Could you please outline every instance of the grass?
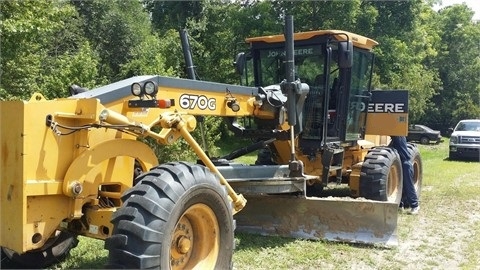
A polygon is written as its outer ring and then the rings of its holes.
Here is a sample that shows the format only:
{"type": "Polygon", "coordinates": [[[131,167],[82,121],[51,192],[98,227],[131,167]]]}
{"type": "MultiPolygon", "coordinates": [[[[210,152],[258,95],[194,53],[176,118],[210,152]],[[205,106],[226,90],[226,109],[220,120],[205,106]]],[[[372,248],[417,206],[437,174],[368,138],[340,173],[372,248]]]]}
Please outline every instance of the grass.
{"type": "Polygon", "coordinates": [[[69,257],[63,262],[55,266],[54,269],[102,269],[106,263],[108,255],[108,251],[104,249],[104,241],[80,236],[79,239],[80,240],[78,246],[72,250],[69,257]]]}
{"type": "MultiPolygon", "coordinates": [[[[218,147],[223,154],[228,154],[233,151],[240,149],[249,145],[253,142],[247,139],[239,139],[237,140],[230,140],[228,141],[226,140],[218,143],[218,147]]],[[[254,164],[256,160],[257,156],[256,155],[256,151],[247,154],[233,160],[235,162],[245,164],[254,164]]]]}
{"type": "MultiPolygon", "coordinates": [[[[245,234],[235,234],[236,248],[233,258],[235,269],[390,269],[477,269],[480,262],[480,163],[471,161],[448,161],[448,140],[438,145],[420,146],[423,164],[423,181],[421,199],[421,211],[419,216],[399,215],[398,227],[399,247],[385,248],[372,246],[292,239],[277,237],[268,237],[245,234]]],[[[108,254],[103,248],[103,241],[80,237],[80,244],[66,261],[55,266],[51,269],[94,268],[103,268],[108,254]]],[[[237,146],[237,142],[221,146],[225,149],[237,146]]],[[[254,162],[255,155],[249,155],[246,163],[254,162]]]]}

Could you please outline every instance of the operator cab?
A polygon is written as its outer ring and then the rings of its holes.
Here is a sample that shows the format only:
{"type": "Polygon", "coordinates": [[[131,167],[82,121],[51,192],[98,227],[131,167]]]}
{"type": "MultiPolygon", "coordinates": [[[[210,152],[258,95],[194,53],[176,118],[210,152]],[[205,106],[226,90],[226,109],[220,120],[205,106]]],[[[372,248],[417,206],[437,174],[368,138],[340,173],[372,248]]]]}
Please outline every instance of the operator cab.
{"type": "MultiPolygon", "coordinates": [[[[373,61],[371,50],[377,43],[370,39],[349,32],[333,30],[322,30],[294,34],[295,77],[303,83],[307,83],[310,88],[304,104],[301,125],[299,136],[299,147],[307,154],[316,152],[325,143],[351,143],[364,138],[366,120],[365,113],[361,112],[368,103],[370,98],[370,89],[373,61]]],[[[241,84],[258,87],[278,84],[285,79],[285,39],[283,35],[248,38],[246,42],[250,44],[250,52],[247,56],[240,54],[237,58],[237,69],[242,75],[241,84]]]]}

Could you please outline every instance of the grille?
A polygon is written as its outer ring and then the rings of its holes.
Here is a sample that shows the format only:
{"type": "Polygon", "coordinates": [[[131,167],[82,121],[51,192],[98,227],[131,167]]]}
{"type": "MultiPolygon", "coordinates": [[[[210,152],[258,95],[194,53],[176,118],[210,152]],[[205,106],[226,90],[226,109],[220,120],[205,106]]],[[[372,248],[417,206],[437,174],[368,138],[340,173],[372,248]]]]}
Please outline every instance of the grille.
{"type": "Polygon", "coordinates": [[[461,136],[459,140],[461,142],[459,143],[466,144],[480,144],[480,137],[466,136],[461,136]]]}

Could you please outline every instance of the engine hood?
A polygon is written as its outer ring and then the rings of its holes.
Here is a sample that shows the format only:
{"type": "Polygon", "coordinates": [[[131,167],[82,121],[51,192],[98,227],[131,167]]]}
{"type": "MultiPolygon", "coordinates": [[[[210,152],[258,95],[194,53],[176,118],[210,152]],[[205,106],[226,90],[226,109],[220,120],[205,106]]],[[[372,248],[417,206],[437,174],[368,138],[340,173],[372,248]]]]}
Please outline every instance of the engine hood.
{"type": "Polygon", "coordinates": [[[454,131],[451,136],[470,136],[474,137],[475,136],[479,136],[480,138],[480,131],[454,131]]]}

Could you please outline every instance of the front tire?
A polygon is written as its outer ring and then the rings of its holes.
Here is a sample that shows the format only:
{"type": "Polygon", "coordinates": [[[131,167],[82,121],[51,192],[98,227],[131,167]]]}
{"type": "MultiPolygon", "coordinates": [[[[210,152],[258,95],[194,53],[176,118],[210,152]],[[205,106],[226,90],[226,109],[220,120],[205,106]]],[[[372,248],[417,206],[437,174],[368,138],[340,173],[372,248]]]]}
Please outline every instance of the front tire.
{"type": "Polygon", "coordinates": [[[108,268],[118,268],[141,269],[145,268],[176,269],[231,269],[234,242],[232,205],[225,189],[214,175],[204,166],[185,163],[170,163],[159,166],[140,176],[139,182],[122,197],[124,204],[113,216],[112,221],[114,228],[112,236],[106,240],[105,246],[109,251],[108,268]]]}
{"type": "Polygon", "coordinates": [[[10,269],[14,268],[29,269],[45,268],[57,263],[62,262],[68,255],[71,250],[77,246],[78,242],[77,236],[69,232],[57,230],[54,236],[49,239],[42,248],[25,252],[25,253],[20,254],[14,251],[4,247],[1,248],[1,269],[10,269]]]}
{"type": "Polygon", "coordinates": [[[403,177],[402,166],[399,154],[395,149],[388,147],[378,147],[370,150],[365,157],[361,170],[360,177],[360,196],[369,199],[380,201],[394,202],[398,204],[400,203],[402,197],[403,177]]]}
{"type": "Polygon", "coordinates": [[[455,152],[450,151],[449,154],[449,160],[454,161],[452,160],[457,160],[458,158],[458,154],[455,152]]]}

